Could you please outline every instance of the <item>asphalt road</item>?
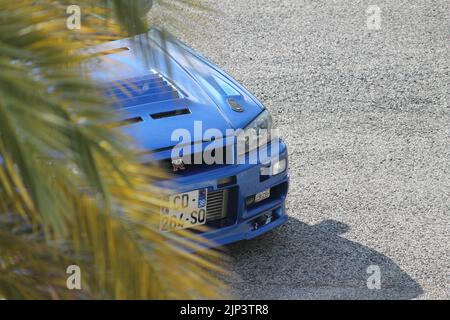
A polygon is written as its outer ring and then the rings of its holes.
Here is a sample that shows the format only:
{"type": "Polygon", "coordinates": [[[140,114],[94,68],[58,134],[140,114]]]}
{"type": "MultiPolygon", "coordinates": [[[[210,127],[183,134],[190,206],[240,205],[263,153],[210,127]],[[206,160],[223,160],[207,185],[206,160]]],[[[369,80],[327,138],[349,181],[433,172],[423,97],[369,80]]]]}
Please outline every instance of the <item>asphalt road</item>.
{"type": "Polygon", "coordinates": [[[299,299],[322,298],[365,298],[420,299],[449,298],[450,260],[450,147],[449,68],[450,2],[444,0],[398,1],[281,0],[277,1],[251,0],[207,1],[217,12],[208,14],[209,19],[180,37],[232,75],[257,96],[271,111],[289,147],[291,180],[290,196],[287,204],[290,220],[286,225],[257,239],[228,247],[236,277],[230,280],[236,296],[243,298],[276,298],[299,299]],[[381,8],[380,30],[368,30],[366,10],[370,4],[381,8]],[[367,268],[372,265],[380,267],[381,289],[369,289],[367,268]]]}

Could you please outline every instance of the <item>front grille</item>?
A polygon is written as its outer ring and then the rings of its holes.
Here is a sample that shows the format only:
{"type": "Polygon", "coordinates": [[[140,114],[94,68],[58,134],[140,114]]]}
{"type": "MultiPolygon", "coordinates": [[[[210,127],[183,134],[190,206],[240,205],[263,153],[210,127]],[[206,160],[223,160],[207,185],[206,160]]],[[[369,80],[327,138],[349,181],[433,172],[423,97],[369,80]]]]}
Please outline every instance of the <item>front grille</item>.
{"type": "Polygon", "coordinates": [[[229,190],[220,190],[218,191],[208,192],[207,199],[207,222],[209,222],[225,218],[226,217],[227,209],[228,198],[229,190]]]}
{"type": "Polygon", "coordinates": [[[164,170],[169,173],[177,175],[190,175],[200,173],[229,165],[226,163],[233,163],[233,149],[230,147],[223,147],[218,155],[221,155],[221,157],[214,158],[218,161],[211,164],[207,164],[204,160],[202,153],[197,154],[197,157],[193,154],[190,154],[182,158],[184,161],[184,169],[174,172],[171,158],[165,159],[158,161],[159,166],[164,170]],[[197,158],[200,159],[199,163],[197,163],[197,158]]]}

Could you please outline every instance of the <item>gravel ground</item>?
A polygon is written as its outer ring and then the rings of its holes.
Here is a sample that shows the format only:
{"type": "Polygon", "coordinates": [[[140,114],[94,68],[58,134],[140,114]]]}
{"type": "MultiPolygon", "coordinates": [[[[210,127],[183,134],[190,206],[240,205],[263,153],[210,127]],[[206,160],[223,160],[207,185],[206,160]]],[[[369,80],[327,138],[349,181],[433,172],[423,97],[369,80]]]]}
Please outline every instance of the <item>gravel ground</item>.
{"type": "Polygon", "coordinates": [[[287,224],[257,239],[228,247],[236,274],[231,283],[237,297],[261,299],[279,298],[287,299],[336,298],[426,299],[449,298],[450,152],[449,65],[450,3],[444,0],[400,1],[281,0],[277,1],[249,0],[210,0],[209,5],[218,10],[196,31],[180,37],[233,76],[253,92],[272,112],[289,148],[291,180],[290,194],[287,204],[290,219],[287,224]],[[366,9],[370,4],[381,7],[381,29],[368,30],[366,9]],[[381,274],[381,289],[369,290],[367,285],[369,265],[379,266],[381,274]]]}

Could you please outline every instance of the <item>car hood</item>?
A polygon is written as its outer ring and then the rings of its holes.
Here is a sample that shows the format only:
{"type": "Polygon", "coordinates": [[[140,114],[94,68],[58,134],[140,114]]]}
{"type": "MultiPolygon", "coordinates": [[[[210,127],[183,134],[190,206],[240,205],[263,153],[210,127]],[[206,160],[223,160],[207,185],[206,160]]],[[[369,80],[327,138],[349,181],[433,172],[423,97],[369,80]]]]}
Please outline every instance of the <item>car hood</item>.
{"type": "Polygon", "coordinates": [[[172,135],[177,129],[190,131],[193,143],[203,140],[202,133],[209,129],[217,129],[225,136],[226,130],[243,128],[262,111],[263,107],[249,92],[216,66],[184,44],[170,36],[163,35],[159,29],[153,29],[146,34],[140,35],[135,39],[131,38],[105,43],[91,50],[97,55],[86,65],[90,74],[105,87],[105,94],[114,97],[118,123],[126,134],[130,135],[140,148],[151,151],[170,148],[179,142],[172,140],[172,135]],[[141,51],[133,48],[138,41],[133,40],[144,40],[149,46],[148,55],[143,56],[141,51]],[[233,110],[228,103],[228,99],[234,99],[243,109],[238,112],[233,110]],[[198,130],[194,132],[195,124],[198,130]]]}

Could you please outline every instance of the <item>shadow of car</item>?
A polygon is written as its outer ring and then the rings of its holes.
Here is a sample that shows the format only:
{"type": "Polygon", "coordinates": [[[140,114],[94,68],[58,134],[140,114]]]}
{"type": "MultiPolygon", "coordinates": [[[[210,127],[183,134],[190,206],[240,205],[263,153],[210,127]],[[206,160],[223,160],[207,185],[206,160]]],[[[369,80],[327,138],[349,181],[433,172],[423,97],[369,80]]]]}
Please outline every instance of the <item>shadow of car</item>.
{"type": "Polygon", "coordinates": [[[312,226],[299,221],[291,217],[286,225],[254,240],[230,245],[226,249],[233,260],[233,270],[236,275],[231,279],[231,286],[235,296],[245,299],[410,299],[418,297],[423,291],[419,284],[397,266],[395,262],[386,256],[368,247],[340,236],[349,230],[346,224],[332,220],[327,220],[312,226]],[[371,265],[380,270],[380,289],[369,289],[368,283],[373,275],[371,265]]]}

